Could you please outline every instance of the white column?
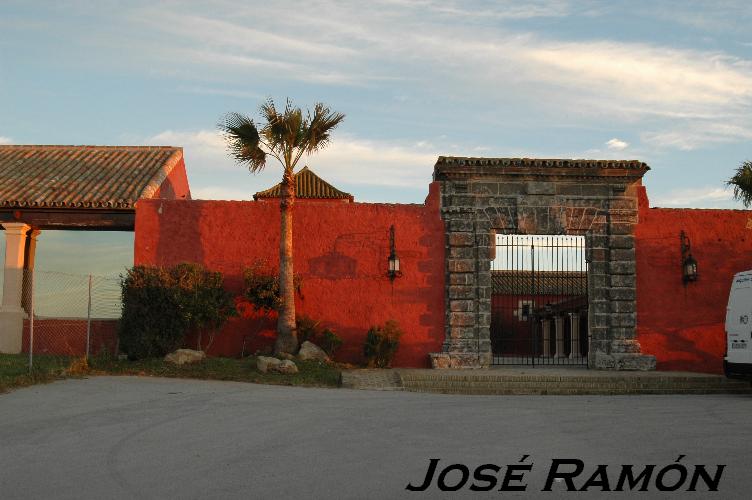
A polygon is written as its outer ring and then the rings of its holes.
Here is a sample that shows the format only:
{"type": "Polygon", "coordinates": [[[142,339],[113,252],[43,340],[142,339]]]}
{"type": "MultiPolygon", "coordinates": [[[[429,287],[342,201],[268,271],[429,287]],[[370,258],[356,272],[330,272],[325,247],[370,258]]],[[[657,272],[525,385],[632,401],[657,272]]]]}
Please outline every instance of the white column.
{"type": "Polygon", "coordinates": [[[571,341],[571,349],[570,358],[581,358],[580,347],[580,320],[579,313],[574,312],[569,314],[570,321],[571,341]]]}
{"type": "Polygon", "coordinates": [[[24,259],[26,238],[27,232],[32,228],[24,223],[3,223],[6,245],[4,268],[3,296],[0,308],[0,352],[14,354],[20,353],[22,346],[23,320],[26,315],[21,306],[22,300],[24,259]]]}
{"type": "Polygon", "coordinates": [[[556,352],[554,357],[559,358],[566,357],[565,351],[564,332],[564,319],[562,315],[558,315],[554,318],[556,341],[556,352]]]}
{"type": "Polygon", "coordinates": [[[550,327],[551,323],[550,319],[545,318],[541,320],[543,343],[543,357],[550,357],[550,327]]]}
{"type": "Polygon", "coordinates": [[[34,270],[35,260],[35,253],[37,244],[37,240],[41,230],[35,229],[31,229],[27,234],[28,251],[26,254],[26,261],[24,264],[24,268],[27,272],[26,277],[23,283],[22,294],[22,307],[27,314],[27,315],[31,313],[31,295],[32,291],[31,284],[31,277],[29,273],[34,270]]]}

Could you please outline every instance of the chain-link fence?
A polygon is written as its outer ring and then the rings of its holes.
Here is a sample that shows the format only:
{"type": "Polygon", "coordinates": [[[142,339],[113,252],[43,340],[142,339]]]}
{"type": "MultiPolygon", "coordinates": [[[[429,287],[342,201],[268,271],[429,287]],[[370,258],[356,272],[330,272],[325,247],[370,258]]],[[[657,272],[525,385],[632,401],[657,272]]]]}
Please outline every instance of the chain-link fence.
{"type": "Polygon", "coordinates": [[[23,328],[23,351],[29,354],[29,368],[33,368],[34,356],[64,356],[87,357],[104,353],[117,354],[117,329],[122,310],[120,277],[75,274],[45,271],[28,270],[23,273],[22,305],[27,314],[23,328]]]}

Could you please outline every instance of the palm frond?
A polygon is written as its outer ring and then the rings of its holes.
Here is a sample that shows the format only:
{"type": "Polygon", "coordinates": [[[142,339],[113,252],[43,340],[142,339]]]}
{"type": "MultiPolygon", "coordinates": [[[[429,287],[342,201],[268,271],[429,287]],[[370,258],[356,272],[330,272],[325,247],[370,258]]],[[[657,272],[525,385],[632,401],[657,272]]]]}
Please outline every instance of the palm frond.
{"type": "Polygon", "coordinates": [[[726,184],[728,186],[733,188],[733,195],[736,200],[741,201],[743,205],[747,208],[752,204],[752,161],[745,161],[736,169],[735,173],[726,184]]]}
{"type": "Polygon", "coordinates": [[[266,153],[260,146],[260,137],[258,129],[252,119],[244,115],[237,113],[228,113],[218,126],[225,136],[227,142],[230,155],[238,162],[247,166],[252,173],[256,173],[264,168],[266,161],[266,153]]]}
{"type": "Polygon", "coordinates": [[[313,153],[327,146],[330,139],[330,132],[344,120],[345,115],[341,113],[333,112],[322,103],[315,103],[313,115],[309,113],[308,126],[306,132],[306,140],[305,149],[306,153],[313,153]]]}
{"type": "Polygon", "coordinates": [[[330,133],[344,118],[344,114],[333,112],[322,103],[316,103],[312,112],[308,111],[305,115],[299,107],[295,107],[290,99],[286,101],[284,109],[280,111],[276,106],[272,98],[268,98],[259,108],[262,126],[258,128],[250,118],[237,113],[229,113],[219,128],[225,132],[231,154],[239,161],[248,164],[252,172],[260,170],[264,166],[267,153],[278,160],[286,171],[292,171],[304,153],[310,154],[324,148],[329,143],[330,133]]]}

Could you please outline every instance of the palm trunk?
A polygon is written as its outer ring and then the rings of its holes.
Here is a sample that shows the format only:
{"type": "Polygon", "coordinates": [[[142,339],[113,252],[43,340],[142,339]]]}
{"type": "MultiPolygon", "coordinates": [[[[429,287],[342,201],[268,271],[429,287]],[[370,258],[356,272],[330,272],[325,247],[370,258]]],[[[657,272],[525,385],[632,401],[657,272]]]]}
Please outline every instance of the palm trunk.
{"type": "Polygon", "coordinates": [[[296,354],[298,348],[298,342],[296,333],[295,294],[293,263],[293,233],[292,229],[293,215],[293,207],[295,196],[295,181],[292,170],[285,171],[282,184],[281,211],[280,256],[279,280],[281,304],[277,324],[277,337],[274,350],[275,354],[284,353],[296,354]]]}

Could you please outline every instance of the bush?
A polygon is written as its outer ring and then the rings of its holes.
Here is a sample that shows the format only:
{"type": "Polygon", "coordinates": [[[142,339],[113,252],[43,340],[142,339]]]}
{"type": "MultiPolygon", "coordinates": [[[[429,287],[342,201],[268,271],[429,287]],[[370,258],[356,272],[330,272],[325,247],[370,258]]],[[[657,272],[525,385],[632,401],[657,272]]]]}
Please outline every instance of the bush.
{"type": "Polygon", "coordinates": [[[300,316],[296,318],[296,332],[299,343],[301,344],[306,341],[309,341],[318,344],[321,333],[319,326],[320,321],[316,321],[307,316],[300,316]]]}
{"type": "Polygon", "coordinates": [[[331,358],[343,343],[342,339],[329,329],[324,329],[324,330],[319,341],[320,342],[320,346],[331,358]]]}
{"type": "MultiPolygon", "coordinates": [[[[244,286],[243,295],[257,310],[261,310],[267,313],[278,310],[281,305],[281,298],[279,294],[279,276],[271,273],[268,269],[265,261],[261,260],[257,260],[249,267],[244,269],[244,286]]],[[[300,296],[301,285],[301,281],[300,277],[296,275],[294,281],[296,291],[300,296]]]]}
{"type": "Polygon", "coordinates": [[[123,310],[119,331],[120,349],[132,359],[162,356],[184,345],[186,335],[192,330],[199,333],[199,349],[203,330],[210,330],[210,345],[216,333],[231,315],[236,314],[232,295],[223,288],[222,273],[209,271],[197,264],[184,263],[168,268],[145,266],[134,266],[121,279],[123,310]]]}
{"type": "Polygon", "coordinates": [[[298,339],[301,344],[307,340],[319,346],[331,357],[334,353],[341,345],[343,341],[330,328],[321,328],[320,321],[314,320],[307,316],[301,316],[296,319],[296,327],[298,339]]]}
{"type": "Polygon", "coordinates": [[[393,320],[388,320],[383,327],[379,326],[375,326],[370,329],[367,334],[364,346],[364,353],[368,367],[386,368],[390,366],[399,345],[399,339],[403,333],[399,327],[398,323],[393,320]]]}

